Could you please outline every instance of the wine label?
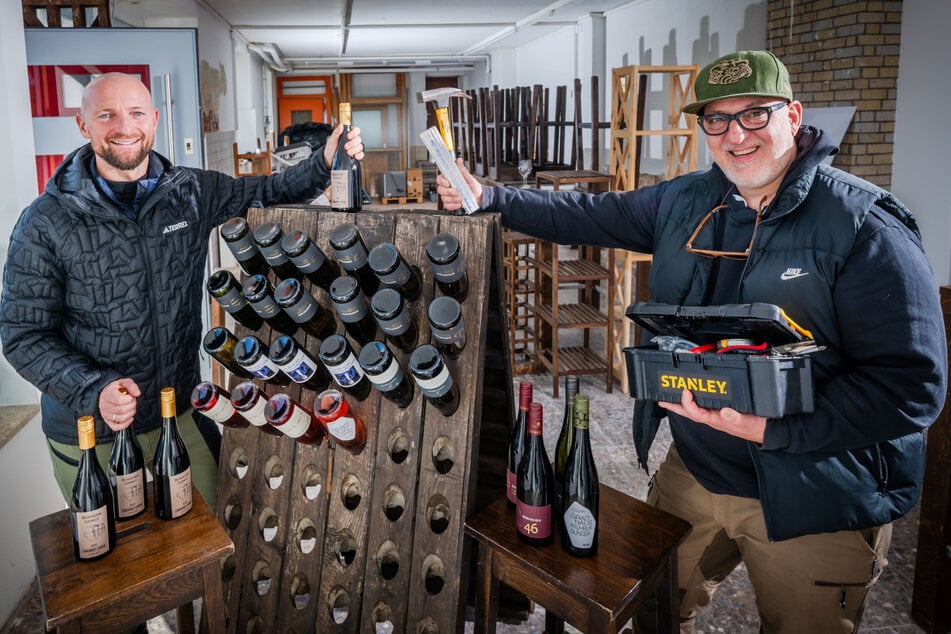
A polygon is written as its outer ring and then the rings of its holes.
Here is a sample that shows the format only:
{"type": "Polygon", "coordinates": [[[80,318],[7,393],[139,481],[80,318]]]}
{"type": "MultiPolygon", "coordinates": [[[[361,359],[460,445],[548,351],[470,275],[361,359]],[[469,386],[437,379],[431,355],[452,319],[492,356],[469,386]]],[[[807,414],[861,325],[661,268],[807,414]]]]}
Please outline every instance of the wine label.
{"type": "Polygon", "coordinates": [[[350,323],[355,323],[361,320],[367,313],[366,301],[362,293],[358,293],[352,300],[345,302],[334,302],[337,312],[343,322],[350,323]]]}
{"type": "Polygon", "coordinates": [[[382,373],[375,375],[368,373],[366,374],[371,383],[377,387],[382,392],[388,392],[396,388],[404,378],[403,372],[395,358],[393,358],[388,366],[382,373]]]}
{"type": "Polygon", "coordinates": [[[249,364],[244,366],[247,370],[256,376],[265,380],[268,380],[274,377],[277,373],[277,369],[268,358],[262,355],[258,360],[249,364]]]}
{"type": "Polygon", "coordinates": [[[416,381],[424,395],[434,398],[441,396],[449,391],[452,387],[453,381],[447,366],[444,365],[439,373],[434,377],[430,379],[424,379],[414,375],[416,381]]]}
{"type": "Polygon", "coordinates": [[[410,280],[412,273],[406,262],[401,260],[393,271],[387,274],[377,274],[378,277],[385,286],[393,288],[398,288],[410,280]]]}
{"type": "Polygon", "coordinates": [[[356,436],[356,423],[354,419],[350,417],[343,416],[331,422],[325,423],[328,432],[338,440],[345,442],[354,440],[356,436]]]}
{"type": "Polygon", "coordinates": [[[89,559],[97,557],[109,551],[110,547],[108,525],[108,506],[104,505],[92,511],[73,513],[73,526],[74,538],[78,545],[79,559],[89,559]]]}
{"type": "Polygon", "coordinates": [[[263,427],[269,424],[265,416],[265,398],[259,398],[250,408],[242,412],[245,418],[247,418],[252,425],[259,427],[263,427]]]}
{"type": "Polygon", "coordinates": [[[393,318],[388,320],[377,318],[379,324],[384,333],[395,337],[407,332],[412,324],[412,318],[409,311],[404,309],[393,318]]]}
{"type": "Polygon", "coordinates": [[[262,299],[255,302],[249,302],[254,310],[263,318],[270,318],[280,313],[281,309],[272,296],[266,296],[262,299]]]}
{"type": "MultiPolygon", "coordinates": [[[[354,205],[350,193],[350,180],[351,174],[349,170],[331,170],[331,208],[351,209],[354,205]]],[[[344,268],[351,270],[355,270],[348,268],[345,263],[344,268]]]]}
{"type": "Polygon", "coordinates": [[[442,264],[434,262],[430,260],[431,267],[433,271],[435,279],[444,283],[451,283],[457,281],[466,273],[465,263],[462,257],[457,257],[454,261],[442,264]]]}
{"type": "Polygon", "coordinates": [[[327,365],[327,369],[332,375],[335,381],[342,387],[349,387],[354,385],[360,381],[364,376],[364,372],[357,362],[352,352],[341,364],[335,365],[327,365]]]}
{"type": "Polygon", "coordinates": [[[280,241],[277,241],[272,244],[267,246],[263,246],[259,245],[259,249],[264,256],[268,263],[272,266],[283,264],[289,259],[281,247],[280,241]]]}
{"type": "Polygon", "coordinates": [[[572,545],[576,548],[589,548],[593,545],[594,537],[596,533],[597,520],[589,509],[576,501],[574,501],[564,513],[564,523],[567,534],[572,545]]]}
{"type": "Polygon", "coordinates": [[[285,310],[296,323],[303,324],[311,320],[318,313],[319,306],[315,299],[308,293],[304,291],[300,300],[296,304],[285,310]]]}
{"type": "Polygon", "coordinates": [[[506,471],[507,487],[506,492],[508,500],[514,504],[517,504],[517,497],[516,474],[508,469],[506,471]]]}
{"type": "Polygon", "coordinates": [[[434,327],[431,328],[432,335],[435,340],[445,345],[461,349],[465,347],[466,341],[466,335],[464,325],[461,319],[455,325],[447,329],[442,329],[434,327]]]}
{"type": "Polygon", "coordinates": [[[324,264],[326,257],[314,243],[311,243],[307,249],[301,255],[290,257],[290,259],[300,271],[306,274],[316,271],[324,264]]]}
{"type": "Polygon", "coordinates": [[[237,261],[245,261],[252,258],[257,251],[256,246],[252,239],[250,232],[242,237],[232,241],[224,240],[237,261]]]}
{"type": "Polygon", "coordinates": [[[137,514],[145,509],[145,496],[143,470],[139,469],[130,474],[115,476],[117,513],[117,517],[126,518],[137,514]]]}
{"type": "Polygon", "coordinates": [[[551,509],[551,505],[540,506],[532,506],[516,500],[517,530],[527,537],[535,539],[542,539],[551,536],[552,532],[551,509]]]}
{"type": "Polygon", "coordinates": [[[310,379],[316,371],[316,368],[308,358],[304,351],[298,350],[293,359],[281,368],[294,381],[298,383],[304,383],[310,379]]]}
{"type": "Polygon", "coordinates": [[[292,412],[285,423],[276,427],[288,436],[295,439],[304,435],[310,428],[312,421],[311,416],[299,407],[294,407],[292,412]]]}
{"type": "Polygon", "coordinates": [[[231,288],[224,296],[216,298],[220,305],[229,313],[235,313],[241,310],[246,305],[247,301],[237,288],[231,288]]]}
{"type": "Polygon", "coordinates": [[[171,507],[171,516],[173,519],[181,516],[188,512],[192,507],[192,483],[190,474],[191,468],[190,466],[180,473],[175,475],[169,476],[169,488],[171,507]]]}
{"type": "Polygon", "coordinates": [[[217,398],[215,404],[206,410],[202,411],[204,415],[219,423],[223,423],[229,420],[234,414],[235,410],[231,402],[225,398],[217,398]]]}

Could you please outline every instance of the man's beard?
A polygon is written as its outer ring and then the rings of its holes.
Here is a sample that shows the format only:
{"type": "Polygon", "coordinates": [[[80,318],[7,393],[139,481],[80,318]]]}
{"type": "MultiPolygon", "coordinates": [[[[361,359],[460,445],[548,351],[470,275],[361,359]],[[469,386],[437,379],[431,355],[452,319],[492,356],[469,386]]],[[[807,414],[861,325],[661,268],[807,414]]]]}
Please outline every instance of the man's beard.
{"type": "Polygon", "coordinates": [[[140,166],[144,160],[148,159],[150,149],[143,145],[139,153],[130,159],[125,160],[116,154],[110,144],[99,154],[109,165],[119,170],[126,171],[132,170],[140,166]]]}

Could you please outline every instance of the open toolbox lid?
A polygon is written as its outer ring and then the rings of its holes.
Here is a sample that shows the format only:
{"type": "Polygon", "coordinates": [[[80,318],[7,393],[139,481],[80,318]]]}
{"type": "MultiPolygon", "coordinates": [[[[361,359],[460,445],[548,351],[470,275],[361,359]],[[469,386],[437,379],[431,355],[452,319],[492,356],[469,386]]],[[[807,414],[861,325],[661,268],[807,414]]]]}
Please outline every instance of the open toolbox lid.
{"type": "Polygon", "coordinates": [[[637,302],[627,307],[626,316],[653,334],[678,336],[701,345],[729,338],[745,338],[775,346],[802,341],[804,337],[793,328],[778,306],[766,303],[735,304],[706,306],[683,306],[642,302],[637,302]]]}

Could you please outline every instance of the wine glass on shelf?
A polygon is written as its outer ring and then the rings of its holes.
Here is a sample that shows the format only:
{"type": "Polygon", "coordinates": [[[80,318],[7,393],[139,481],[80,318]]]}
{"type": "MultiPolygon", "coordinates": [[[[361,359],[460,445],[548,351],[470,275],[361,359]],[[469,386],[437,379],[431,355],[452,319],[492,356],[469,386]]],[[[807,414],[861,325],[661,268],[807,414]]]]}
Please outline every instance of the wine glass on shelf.
{"type": "Polygon", "coordinates": [[[531,159],[520,159],[517,168],[519,173],[522,177],[522,184],[521,188],[525,189],[529,187],[527,180],[532,171],[533,166],[531,159]]]}

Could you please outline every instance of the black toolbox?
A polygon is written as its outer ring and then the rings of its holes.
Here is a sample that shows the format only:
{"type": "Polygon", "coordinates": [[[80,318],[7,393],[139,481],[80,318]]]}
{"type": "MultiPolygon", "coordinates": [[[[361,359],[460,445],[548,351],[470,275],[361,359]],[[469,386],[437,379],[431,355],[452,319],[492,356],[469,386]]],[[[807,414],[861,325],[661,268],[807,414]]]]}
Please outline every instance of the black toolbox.
{"type": "Polygon", "coordinates": [[[654,335],[677,337],[693,342],[697,347],[691,349],[661,350],[656,345],[624,348],[631,396],[640,399],[680,403],[682,389],[689,389],[700,407],[717,409],[729,406],[741,412],[766,417],[780,417],[787,414],[812,412],[814,406],[811,361],[809,354],[798,351],[816,349],[809,345],[796,346],[805,339],[776,305],[761,303],[709,306],[682,306],[638,302],[628,307],[625,315],[654,335]],[[754,350],[765,344],[764,350],[754,350]],[[749,349],[741,344],[752,344],[749,349]]]}

